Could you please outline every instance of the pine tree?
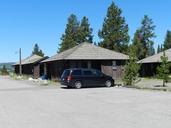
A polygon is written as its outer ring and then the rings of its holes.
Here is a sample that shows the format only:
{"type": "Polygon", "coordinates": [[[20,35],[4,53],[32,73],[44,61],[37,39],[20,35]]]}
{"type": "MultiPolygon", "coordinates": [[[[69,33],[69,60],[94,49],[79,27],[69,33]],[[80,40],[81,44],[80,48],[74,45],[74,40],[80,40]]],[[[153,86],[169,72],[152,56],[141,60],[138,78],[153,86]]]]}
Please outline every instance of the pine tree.
{"type": "Polygon", "coordinates": [[[143,50],[143,43],[141,41],[141,31],[138,29],[137,29],[134,35],[134,37],[132,41],[132,45],[134,46],[135,50],[136,56],[138,59],[139,60],[143,58],[146,51],[145,50],[144,48],[143,50]]]}
{"type": "Polygon", "coordinates": [[[155,28],[155,24],[154,26],[153,23],[152,19],[151,19],[146,15],[145,15],[141,23],[141,27],[137,30],[135,34],[134,33],[133,45],[136,45],[137,48],[139,53],[137,53],[137,55],[138,59],[142,59],[144,58],[155,54],[155,50],[153,46],[154,44],[153,40],[151,40],[155,37],[156,37],[154,32],[155,28]]]}
{"type": "Polygon", "coordinates": [[[155,50],[153,46],[153,43],[151,43],[149,49],[149,56],[151,56],[155,54],[155,50]]]}
{"type": "Polygon", "coordinates": [[[71,14],[69,18],[68,17],[68,22],[66,26],[65,32],[66,33],[62,35],[61,40],[62,41],[60,45],[59,52],[62,52],[77,45],[78,41],[78,33],[79,23],[76,16],[77,15],[71,14]]]}
{"type": "Polygon", "coordinates": [[[9,73],[7,70],[6,66],[4,64],[3,67],[1,70],[1,74],[4,75],[8,75],[9,73]]]}
{"type": "Polygon", "coordinates": [[[161,44],[160,50],[161,52],[164,51],[163,45],[161,44]]]}
{"type": "Polygon", "coordinates": [[[168,61],[168,57],[166,56],[165,52],[163,52],[163,56],[161,56],[161,65],[157,67],[158,74],[159,78],[163,79],[163,87],[165,87],[165,85],[167,82],[169,78],[169,72],[170,74],[169,68],[170,70],[170,65],[168,61]]]}
{"type": "Polygon", "coordinates": [[[89,27],[91,26],[90,25],[87,17],[84,16],[81,21],[81,23],[78,29],[78,43],[81,43],[86,42],[93,43],[93,38],[92,33],[93,29],[89,27]]]}
{"type": "Polygon", "coordinates": [[[171,48],[171,31],[168,30],[166,34],[165,40],[164,43],[164,50],[166,50],[170,48],[171,48]]]}
{"type": "Polygon", "coordinates": [[[137,62],[136,51],[136,47],[135,45],[131,45],[129,49],[129,57],[130,59],[127,63],[125,67],[124,75],[123,80],[125,85],[133,85],[138,76],[138,72],[140,68],[140,66],[137,62]]]}
{"type": "Polygon", "coordinates": [[[161,44],[162,45],[158,45],[157,49],[157,53],[159,53],[163,51],[163,45],[161,44]]]}
{"type": "Polygon", "coordinates": [[[38,55],[43,57],[44,55],[43,51],[39,48],[38,44],[36,43],[33,49],[32,54],[33,55],[38,55]]]}
{"type": "Polygon", "coordinates": [[[113,50],[120,52],[125,53],[127,52],[129,40],[130,38],[128,34],[128,26],[125,21],[125,18],[121,16],[122,12],[122,10],[116,6],[114,2],[112,2],[112,3],[109,7],[107,11],[107,14],[105,18],[103,23],[102,30],[99,31],[98,36],[100,37],[101,41],[99,44],[100,46],[108,49],[113,50]]]}
{"type": "Polygon", "coordinates": [[[154,49],[153,47],[154,43],[152,39],[157,36],[155,35],[154,31],[155,29],[155,25],[153,25],[153,23],[152,19],[151,19],[146,15],[145,15],[143,20],[142,21],[141,25],[142,23],[142,25],[140,29],[142,38],[142,40],[141,40],[144,46],[145,47],[143,47],[146,52],[145,53],[143,58],[145,58],[145,57],[153,55],[155,52],[154,53],[154,49]]]}
{"type": "Polygon", "coordinates": [[[157,48],[157,53],[160,53],[161,52],[161,48],[159,44],[157,48]]]}

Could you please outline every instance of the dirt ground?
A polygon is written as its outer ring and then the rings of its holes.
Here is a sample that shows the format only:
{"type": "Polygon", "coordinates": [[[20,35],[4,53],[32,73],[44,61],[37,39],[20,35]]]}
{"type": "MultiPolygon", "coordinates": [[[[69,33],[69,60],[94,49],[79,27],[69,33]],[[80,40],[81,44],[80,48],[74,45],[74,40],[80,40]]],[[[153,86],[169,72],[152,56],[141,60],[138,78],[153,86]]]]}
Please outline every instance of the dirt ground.
{"type": "MultiPolygon", "coordinates": [[[[163,86],[163,81],[158,79],[151,79],[145,78],[141,78],[140,81],[135,84],[136,86],[140,87],[151,88],[155,88],[155,89],[159,88],[160,89],[161,88],[162,90],[163,86]]],[[[166,83],[166,87],[163,87],[170,90],[171,90],[171,82],[167,82],[169,83],[166,83]]]]}

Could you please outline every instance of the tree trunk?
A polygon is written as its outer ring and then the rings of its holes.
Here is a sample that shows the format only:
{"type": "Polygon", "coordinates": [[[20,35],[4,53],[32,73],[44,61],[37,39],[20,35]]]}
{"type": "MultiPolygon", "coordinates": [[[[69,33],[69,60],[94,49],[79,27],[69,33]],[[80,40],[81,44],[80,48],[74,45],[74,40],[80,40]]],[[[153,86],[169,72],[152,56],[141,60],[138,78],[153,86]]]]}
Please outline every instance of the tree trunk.
{"type": "Polygon", "coordinates": [[[163,80],[163,87],[165,87],[165,80],[163,80]]]}

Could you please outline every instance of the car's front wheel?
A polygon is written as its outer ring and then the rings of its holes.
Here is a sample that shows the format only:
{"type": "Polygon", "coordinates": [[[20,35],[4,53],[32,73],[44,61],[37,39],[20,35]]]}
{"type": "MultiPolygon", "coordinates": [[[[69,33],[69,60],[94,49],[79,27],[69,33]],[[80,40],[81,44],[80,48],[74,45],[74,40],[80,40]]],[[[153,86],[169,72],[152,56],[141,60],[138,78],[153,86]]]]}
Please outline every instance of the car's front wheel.
{"type": "Polygon", "coordinates": [[[75,84],[74,84],[76,89],[80,89],[82,87],[82,83],[80,81],[76,81],[75,84]]]}
{"type": "Polygon", "coordinates": [[[105,83],[106,88],[107,87],[111,87],[112,85],[112,81],[111,80],[107,80],[105,83]]]}

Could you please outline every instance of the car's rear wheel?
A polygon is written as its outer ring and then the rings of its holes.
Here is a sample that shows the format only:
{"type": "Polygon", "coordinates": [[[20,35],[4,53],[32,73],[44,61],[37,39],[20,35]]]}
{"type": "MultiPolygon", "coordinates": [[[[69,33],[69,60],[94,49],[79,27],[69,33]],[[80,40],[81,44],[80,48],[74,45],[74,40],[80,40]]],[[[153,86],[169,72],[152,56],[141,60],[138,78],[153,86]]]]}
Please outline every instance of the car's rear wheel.
{"type": "Polygon", "coordinates": [[[112,81],[111,80],[107,80],[105,83],[106,88],[107,87],[111,87],[112,85],[112,81]]]}
{"type": "Polygon", "coordinates": [[[76,81],[75,84],[74,84],[76,89],[80,89],[82,87],[82,83],[80,81],[76,81]]]}

